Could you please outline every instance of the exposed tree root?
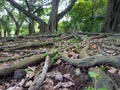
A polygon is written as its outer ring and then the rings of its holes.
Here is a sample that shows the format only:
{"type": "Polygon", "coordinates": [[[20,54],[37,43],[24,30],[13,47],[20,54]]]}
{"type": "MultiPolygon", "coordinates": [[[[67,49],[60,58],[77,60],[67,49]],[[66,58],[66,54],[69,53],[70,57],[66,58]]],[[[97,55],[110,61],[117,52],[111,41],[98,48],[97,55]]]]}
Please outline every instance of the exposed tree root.
{"type": "Polygon", "coordinates": [[[90,56],[87,54],[87,50],[89,49],[89,40],[91,39],[88,38],[86,38],[82,41],[86,43],[84,46],[86,46],[82,49],[81,50],[79,54],[80,58],[82,58],[86,57],[86,58],[90,56]]]}
{"type": "Polygon", "coordinates": [[[77,59],[73,59],[69,58],[62,54],[61,53],[62,59],[62,60],[67,62],[78,67],[91,67],[99,65],[105,65],[112,66],[118,68],[120,68],[120,56],[97,56],[99,55],[95,56],[92,56],[87,58],[77,59]]]}
{"type": "MultiPolygon", "coordinates": [[[[27,57],[20,61],[12,64],[2,66],[1,68],[0,66],[0,76],[5,76],[13,72],[18,69],[24,68],[28,66],[36,64],[36,63],[40,63],[40,62],[44,61],[46,55],[44,54],[39,54],[35,55],[32,56],[28,57],[27,57]]],[[[47,53],[50,55],[50,56],[56,54],[58,52],[65,50],[66,49],[68,49],[75,46],[71,46],[69,47],[59,48],[54,50],[50,52],[47,53]]]]}
{"type": "Polygon", "coordinates": [[[39,55],[34,55],[30,57],[25,58],[22,60],[18,62],[11,64],[0,67],[0,76],[5,76],[13,72],[18,69],[24,68],[30,65],[34,65],[35,63],[39,63],[43,61],[45,57],[45,55],[41,54],[37,54],[39,55]]]}
{"type": "Polygon", "coordinates": [[[5,59],[4,60],[0,60],[0,63],[3,63],[4,62],[16,60],[22,58],[28,57],[34,55],[35,55],[35,53],[33,54],[29,54],[21,56],[14,57],[5,59]]]}
{"type": "Polygon", "coordinates": [[[54,43],[52,42],[32,42],[28,43],[24,43],[19,45],[12,46],[8,48],[5,49],[5,51],[8,51],[12,50],[25,48],[32,47],[36,47],[40,46],[38,47],[47,46],[54,45],[54,43]]]}
{"type": "Polygon", "coordinates": [[[96,68],[98,67],[94,68],[90,68],[90,70],[88,71],[95,72],[98,76],[98,78],[94,79],[96,78],[93,78],[95,90],[97,90],[101,88],[104,88],[106,90],[118,90],[119,89],[117,85],[115,83],[110,77],[106,75],[104,71],[100,68],[96,68]]]}
{"type": "MultiPolygon", "coordinates": [[[[7,75],[14,72],[17,69],[25,68],[25,67],[36,64],[36,63],[40,63],[45,60],[45,64],[43,68],[43,71],[40,70],[38,74],[36,75],[32,85],[30,86],[28,90],[39,90],[42,84],[43,80],[44,80],[48,69],[52,66],[55,61],[51,63],[51,62],[49,63],[50,56],[63,51],[74,47],[76,46],[72,44],[73,46],[61,47],[62,45],[57,47],[60,47],[56,49],[55,49],[51,52],[50,52],[43,54],[39,54],[31,56],[32,55],[27,55],[30,57],[27,57],[20,61],[9,65],[7,65],[0,67],[0,77],[3,76],[7,75]],[[45,59],[46,56],[46,61],[45,59]]],[[[61,53],[60,53],[60,57],[59,57],[55,60],[58,60],[58,58],[62,57],[61,60],[62,60],[77,67],[84,67],[88,68],[96,66],[105,65],[112,66],[117,68],[120,69],[120,56],[102,56],[104,55],[89,56],[89,54],[87,52],[88,49],[90,49],[90,44],[93,39],[94,42],[94,39],[98,39],[110,36],[107,34],[96,34],[98,35],[94,37],[82,38],[84,39],[82,43],[85,44],[82,46],[84,46],[81,50],[79,54],[80,55],[80,59],[73,59],[68,57],[61,53]]],[[[93,71],[99,75],[99,78],[96,80],[95,85],[96,85],[95,88],[97,89],[102,88],[106,88],[108,90],[118,90],[118,86],[112,81],[110,77],[108,77],[102,69],[98,68],[93,68],[88,71],[93,71]]],[[[18,44],[14,45],[4,46],[0,46],[0,49],[9,50],[19,49],[23,48],[40,46],[55,45],[55,43],[60,41],[61,40],[66,40],[70,39],[74,37],[74,35],[78,35],[79,34],[75,34],[67,36],[61,38],[57,40],[54,40],[54,39],[49,42],[43,42],[45,43],[37,42],[31,42],[23,44],[17,45],[18,44]]],[[[23,56],[20,56],[22,57],[8,59],[4,60],[4,63],[6,61],[21,58],[23,58],[23,56]]],[[[108,48],[108,50],[111,49],[111,46],[105,46],[104,44],[103,48],[108,48]]],[[[119,51],[119,47],[113,47],[112,49],[117,51],[118,49],[119,51]]],[[[102,41],[96,43],[103,43],[101,42],[102,41]]],[[[93,35],[95,34],[91,34],[89,35],[93,35]]],[[[0,61],[1,62],[3,62],[3,60],[2,61],[0,61]]],[[[92,43],[94,43],[93,41],[92,43]]],[[[103,44],[99,44],[101,45],[103,44]]],[[[101,48],[100,50],[102,50],[101,48]]]]}

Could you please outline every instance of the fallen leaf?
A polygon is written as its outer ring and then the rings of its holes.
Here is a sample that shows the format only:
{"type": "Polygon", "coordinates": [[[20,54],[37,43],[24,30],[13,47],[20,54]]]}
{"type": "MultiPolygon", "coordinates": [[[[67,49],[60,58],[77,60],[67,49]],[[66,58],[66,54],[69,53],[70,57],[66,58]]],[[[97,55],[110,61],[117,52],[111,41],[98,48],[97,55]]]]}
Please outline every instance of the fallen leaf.
{"type": "Polygon", "coordinates": [[[46,89],[44,90],[53,90],[53,86],[54,82],[49,78],[48,78],[42,83],[45,83],[43,87],[46,89]]]}
{"type": "Polygon", "coordinates": [[[61,73],[58,71],[56,71],[55,78],[56,80],[63,81],[63,77],[61,73]]]}
{"type": "Polygon", "coordinates": [[[61,62],[60,58],[59,60],[58,58],[57,63],[56,61],[54,65],[59,65],[61,62]]]}
{"type": "Polygon", "coordinates": [[[36,69],[36,67],[34,66],[30,67],[29,65],[28,68],[29,69],[34,72],[36,69]]]}
{"type": "Polygon", "coordinates": [[[64,74],[63,77],[68,78],[70,78],[70,74],[68,73],[66,74],[64,74]]]}
{"type": "Polygon", "coordinates": [[[62,83],[59,83],[53,87],[54,90],[60,88],[61,84],[62,83]]]}
{"type": "Polygon", "coordinates": [[[32,85],[32,81],[31,80],[27,82],[26,81],[25,87],[28,87],[32,85]]]}
{"type": "Polygon", "coordinates": [[[18,85],[21,86],[23,86],[25,82],[25,79],[22,79],[19,83],[18,85]]]}
{"type": "Polygon", "coordinates": [[[113,67],[112,67],[107,71],[110,72],[112,74],[116,73],[117,71],[118,70],[113,67]]]}
{"type": "Polygon", "coordinates": [[[120,69],[118,73],[119,75],[120,77],[120,69]]]}
{"type": "Polygon", "coordinates": [[[75,85],[73,82],[69,81],[67,82],[65,82],[61,83],[61,86],[65,88],[75,85]]]}
{"type": "Polygon", "coordinates": [[[70,90],[67,88],[61,88],[58,90],[70,90]]]}
{"type": "Polygon", "coordinates": [[[18,86],[12,86],[14,87],[10,87],[7,89],[5,90],[23,90],[23,88],[18,86]]]}

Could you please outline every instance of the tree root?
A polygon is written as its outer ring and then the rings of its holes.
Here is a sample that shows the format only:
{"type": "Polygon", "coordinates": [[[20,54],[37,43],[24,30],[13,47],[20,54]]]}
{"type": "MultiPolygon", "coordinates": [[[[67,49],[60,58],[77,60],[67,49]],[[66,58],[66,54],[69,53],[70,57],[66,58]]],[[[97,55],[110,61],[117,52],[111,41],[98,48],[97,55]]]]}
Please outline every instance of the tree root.
{"type": "MultiPolygon", "coordinates": [[[[92,78],[94,82],[94,86],[95,84],[94,88],[95,86],[95,90],[97,90],[101,88],[103,88],[106,90],[118,90],[119,89],[115,82],[107,75],[105,73],[101,68],[95,67],[97,68],[90,68],[89,72],[95,72],[98,76],[98,78],[94,79],[96,78],[92,78]]],[[[102,90],[103,89],[101,89],[101,90],[102,90]]]]}
{"type": "Polygon", "coordinates": [[[31,43],[26,43],[18,45],[15,45],[8,48],[5,48],[4,51],[8,51],[12,50],[25,48],[32,47],[38,47],[45,46],[54,45],[54,43],[52,42],[41,42],[43,43],[39,42],[29,42],[31,43]]]}
{"type": "Polygon", "coordinates": [[[62,55],[62,60],[67,62],[78,67],[91,67],[99,65],[105,65],[112,66],[118,68],[120,68],[120,56],[97,56],[99,55],[95,56],[91,56],[87,58],[77,59],[73,59],[69,58],[64,55],[60,53],[61,57],[62,55]]]}
{"type": "Polygon", "coordinates": [[[22,58],[28,57],[34,55],[35,55],[35,53],[33,54],[29,54],[21,56],[14,57],[5,59],[4,60],[0,60],[0,63],[3,63],[4,62],[16,60],[22,58]]]}
{"type": "Polygon", "coordinates": [[[5,76],[14,72],[15,70],[19,69],[24,68],[30,65],[34,65],[35,63],[39,63],[43,61],[45,57],[45,55],[41,54],[37,54],[39,55],[34,55],[30,57],[25,58],[22,60],[16,63],[10,64],[0,67],[0,76],[5,76]]]}

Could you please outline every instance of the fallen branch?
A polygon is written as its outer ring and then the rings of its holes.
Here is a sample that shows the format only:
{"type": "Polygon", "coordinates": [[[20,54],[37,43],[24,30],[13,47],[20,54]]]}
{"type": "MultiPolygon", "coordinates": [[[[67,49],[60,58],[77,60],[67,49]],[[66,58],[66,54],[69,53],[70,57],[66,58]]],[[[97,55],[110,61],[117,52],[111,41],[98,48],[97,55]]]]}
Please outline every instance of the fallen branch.
{"type": "Polygon", "coordinates": [[[49,64],[50,57],[49,54],[46,58],[45,63],[43,67],[43,69],[42,73],[37,76],[37,78],[35,78],[32,84],[28,89],[29,90],[39,90],[41,85],[42,85],[43,80],[45,79],[46,73],[47,73],[49,64]]]}

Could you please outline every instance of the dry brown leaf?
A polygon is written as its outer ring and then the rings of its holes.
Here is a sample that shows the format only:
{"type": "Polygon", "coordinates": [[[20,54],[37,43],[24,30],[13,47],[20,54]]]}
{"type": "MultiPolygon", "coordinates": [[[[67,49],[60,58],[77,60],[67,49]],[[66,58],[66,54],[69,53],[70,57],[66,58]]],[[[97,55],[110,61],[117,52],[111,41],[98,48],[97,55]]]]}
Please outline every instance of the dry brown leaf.
{"type": "Polygon", "coordinates": [[[67,82],[65,82],[61,83],[61,86],[65,88],[75,85],[73,82],[69,81],[67,82]]]}
{"type": "Polygon", "coordinates": [[[60,58],[59,60],[58,58],[57,63],[56,61],[54,65],[59,65],[61,62],[60,58]]]}
{"type": "Polygon", "coordinates": [[[60,88],[61,84],[59,83],[53,87],[54,90],[60,88]]]}
{"type": "Polygon", "coordinates": [[[79,56],[78,53],[72,52],[68,53],[70,54],[71,58],[75,59],[79,56]]]}
{"type": "Polygon", "coordinates": [[[70,78],[70,73],[66,73],[68,74],[64,74],[63,77],[68,78],[70,78]]]}
{"type": "Polygon", "coordinates": [[[25,84],[25,79],[22,79],[19,83],[19,84],[17,85],[22,86],[25,84]]]}
{"type": "Polygon", "coordinates": [[[44,90],[53,90],[53,84],[54,84],[53,80],[49,79],[51,78],[46,78],[46,80],[42,83],[45,83],[43,87],[46,89],[44,90]]]}
{"type": "Polygon", "coordinates": [[[58,71],[56,71],[55,78],[56,80],[63,81],[63,77],[61,73],[58,71]]]}
{"type": "Polygon", "coordinates": [[[31,80],[27,82],[26,81],[25,87],[28,87],[32,85],[32,81],[31,80]]]}
{"type": "Polygon", "coordinates": [[[61,89],[57,89],[60,90],[70,90],[67,88],[59,88],[61,89]]]}
{"type": "Polygon", "coordinates": [[[23,90],[23,88],[18,86],[12,86],[14,87],[10,87],[7,89],[5,90],[23,90]]]}
{"type": "Polygon", "coordinates": [[[29,69],[32,71],[35,71],[36,69],[36,67],[34,66],[30,67],[29,65],[28,68],[29,69]]]}
{"type": "Polygon", "coordinates": [[[117,71],[117,69],[113,67],[112,67],[107,71],[110,72],[112,74],[116,73],[117,71]]]}

